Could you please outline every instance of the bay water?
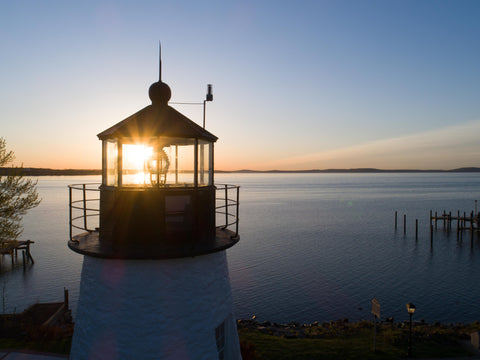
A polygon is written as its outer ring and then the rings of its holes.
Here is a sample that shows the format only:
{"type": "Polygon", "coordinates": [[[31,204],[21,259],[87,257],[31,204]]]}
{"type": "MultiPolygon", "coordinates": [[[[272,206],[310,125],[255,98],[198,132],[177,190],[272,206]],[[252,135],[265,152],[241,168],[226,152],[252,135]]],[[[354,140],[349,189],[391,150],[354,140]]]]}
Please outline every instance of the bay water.
{"type": "MultiPolygon", "coordinates": [[[[444,232],[440,221],[430,243],[429,211],[471,212],[474,208],[474,200],[480,198],[480,173],[402,173],[350,174],[216,174],[215,182],[240,185],[239,243],[227,251],[235,311],[238,318],[249,318],[254,315],[261,321],[312,323],[347,318],[351,321],[374,318],[370,311],[372,298],[377,298],[381,306],[381,318],[393,317],[396,322],[408,319],[405,304],[412,301],[417,307],[415,318],[447,323],[480,321],[480,290],[478,278],[480,274],[480,240],[476,236],[472,246],[469,233],[464,234],[463,239],[457,239],[454,222],[452,233],[444,232]],[[394,227],[394,212],[398,211],[398,229],[394,227]],[[419,222],[418,239],[415,238],[415,218],[419,222]],[[406,234],[403,230],[403,213],[407,215],[406,234]]],[[[0,270],[1,311],[18,312],[36,302],[62,301],[64,287],[69,289],[71,307],[75,314],[83,257],[68,249],[68,184],[99,182],[98,176],[67,177],[39,177],[38,189],[43,200],[40,206],[29,211],[24,218],[23,238],[36,242],[30,247],[36,264],[22,267],[21,254],[16,265],[12,266],[9,255],[3,257],[0,270]]]]}

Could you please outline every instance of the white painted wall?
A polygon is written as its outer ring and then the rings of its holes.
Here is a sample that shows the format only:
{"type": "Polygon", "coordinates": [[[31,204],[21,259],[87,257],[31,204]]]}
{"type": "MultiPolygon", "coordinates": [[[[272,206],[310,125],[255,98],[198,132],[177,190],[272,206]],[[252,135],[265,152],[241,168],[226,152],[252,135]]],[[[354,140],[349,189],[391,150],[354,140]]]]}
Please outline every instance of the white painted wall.
{"type": "Polygon", "coordinates": [[[84,257],[78,305],[75,320],[75,327],[70,358],[74,360],[95,359],[170,359],[174,360],[189,359],[218,359],[217,348],[215,340],[215,328],[227,318],[225,359],[241,359],[233,307],[226,255],[225,251],[215,253],[191,258],[164,260],[118,260],[84,257]]]}

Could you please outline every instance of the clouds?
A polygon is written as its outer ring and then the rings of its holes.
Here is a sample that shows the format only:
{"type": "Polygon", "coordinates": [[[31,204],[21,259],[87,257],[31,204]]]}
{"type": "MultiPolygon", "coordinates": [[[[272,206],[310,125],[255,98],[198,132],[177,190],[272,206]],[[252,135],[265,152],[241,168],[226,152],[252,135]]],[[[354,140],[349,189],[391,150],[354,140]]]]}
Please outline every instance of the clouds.
{"type": "Polygon", "coordinates": [[[270,164],[271,168],[292,169],[317,169],[340,168],[355,168],[370,167],[386,169],[450,169],[471,166],[480,166],[480,120],[457,125],[453,125],[416,134],[374,141],[358,145],[354,145],[325,151],[287,158],[280,159],[270,164]]]}

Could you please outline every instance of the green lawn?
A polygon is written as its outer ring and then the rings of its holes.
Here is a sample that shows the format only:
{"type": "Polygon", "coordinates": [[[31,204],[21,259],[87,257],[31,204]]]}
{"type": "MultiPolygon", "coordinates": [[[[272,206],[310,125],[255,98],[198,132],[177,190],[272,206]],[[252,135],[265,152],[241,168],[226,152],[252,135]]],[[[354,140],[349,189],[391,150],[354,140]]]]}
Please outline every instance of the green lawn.
{"type": "MultiPolygon", "coordinates": [[[[244,360],[256,359],[269,360],[288,360],[293,359],[297,360],[334,359],[399,359],[407,357],[408,339],[408,327],[387,326],[379,329],[377,333],[377,343],[375,353],[373,349],[373,327],[352,324],[343,329],[337,330],[334,336],[328,328],[319,327],[318,333],[307,330],[306,333],[321,338],[286,338],[282,336],[268,334],[266,330],[260,331],[255,329],[239,328],[239,334],[243,349],[246,345],[255,350],[256,356],[244,356],[244,360]]],[[[470,329],[466,328],[460,331],[456,328],[440,328],[427,325],[416,327],[414,331],[413,358],[445,358],[457,356],[467,356],[473,355],[458,343],[463,340],[470,329]]]]}

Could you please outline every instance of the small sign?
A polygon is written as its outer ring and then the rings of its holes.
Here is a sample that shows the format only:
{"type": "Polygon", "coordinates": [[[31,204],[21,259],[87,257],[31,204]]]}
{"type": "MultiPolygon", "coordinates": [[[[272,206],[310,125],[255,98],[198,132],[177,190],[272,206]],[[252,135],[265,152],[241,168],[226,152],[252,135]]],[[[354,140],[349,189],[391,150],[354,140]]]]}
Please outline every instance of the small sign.
{"type": "Polygon", "coordinates": [[[376,298],[371,299],[372,305],[371,313],[377,317],[378,318],[380,318],[380,304],[376,298]]]}

